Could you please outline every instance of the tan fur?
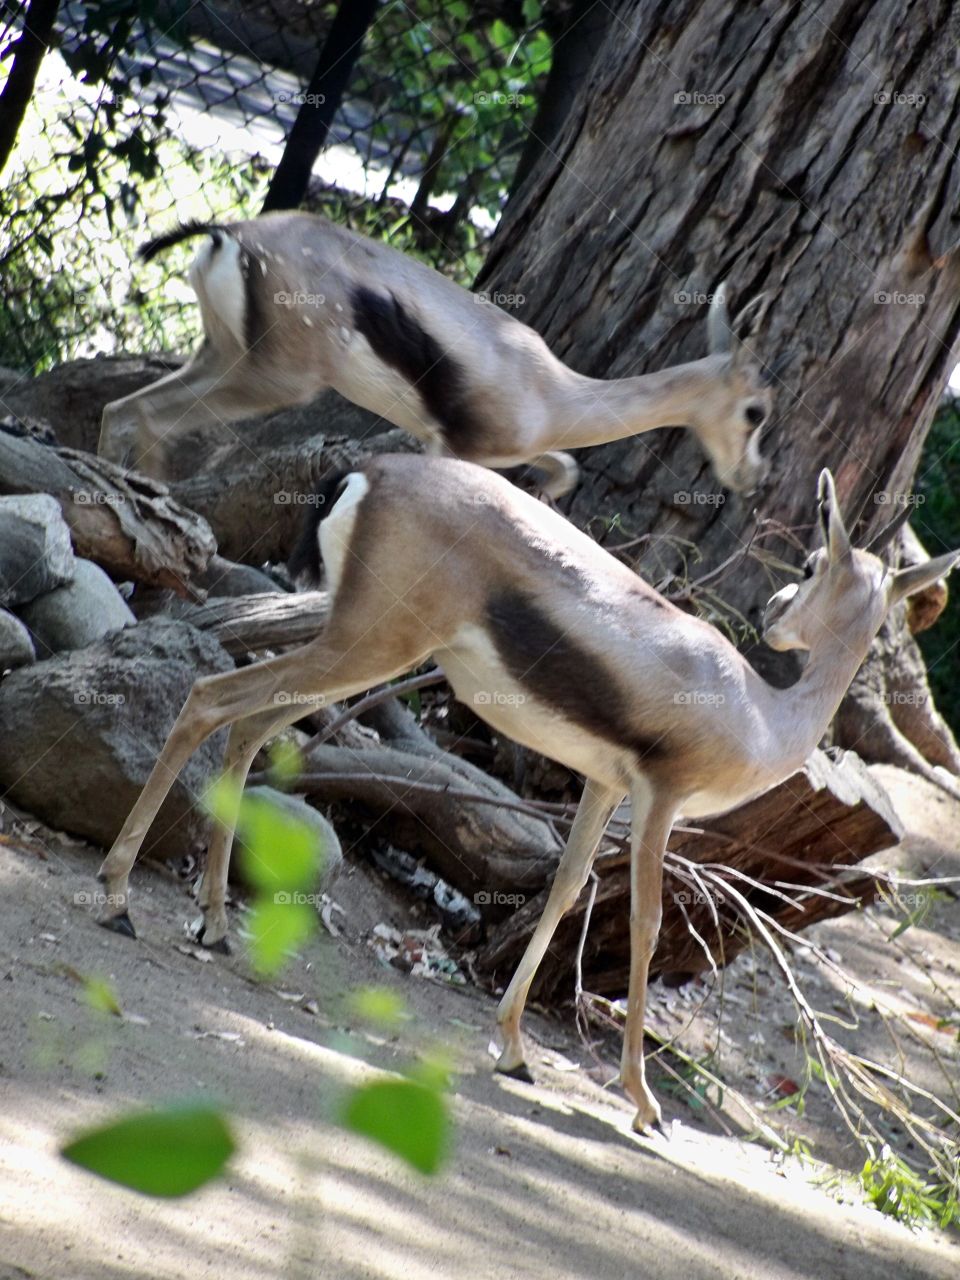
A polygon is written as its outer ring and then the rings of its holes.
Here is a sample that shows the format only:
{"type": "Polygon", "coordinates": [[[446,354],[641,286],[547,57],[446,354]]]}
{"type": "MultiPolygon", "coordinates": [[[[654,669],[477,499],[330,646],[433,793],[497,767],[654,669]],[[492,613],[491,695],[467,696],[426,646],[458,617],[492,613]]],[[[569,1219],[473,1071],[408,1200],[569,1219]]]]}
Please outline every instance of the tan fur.
{"type": "MultiPolygon", "coordinates": [[[[957,555],[892,575],[875,555],[850,549],[828,472],[821,477],[820,496],[830,520],[808,581],[777,594],[768,607],[767,639],[776,647],[810,651],[802,679],[786,690],[768,686],[718,630],[678,610],[561,516],[491,473],[461,461],[383,455],[354,473],[321,529],[321,545],[331,555],[335,594],[324,634],[300,649],[229,674],[198,680],[142,794],[101,871],[111,895],[108,916],[125,915],[129,874],[144,834],[190,752],[213,730],[233,723],[226,769],[242,783],[258,745],[303,713],[294,694],[344,698],[410,670],[433,654],[459,696],[498,731],[587,775],[587,786],[542,919],[498,1012],[504,1041],[499,1070],[523,1070],[520,1018],[530,981],[560,919],[582,888],[609,815],[628,792],[633,805],[631,937],[632,963],[622,1079],[637,1108],[637,1128],[657,1122],[660,1110],[643,1076],[642,1031],[647,969],[659,926],[661,863],[667,837],[676,815],[704,816],[733,806],[788,777],[816,746],[892,602],[948,572],[957,555]]],[[[202,941],[214,945],[226,935],[225,888],[231,833],[220,831],[211,847],[202,895],[202,941]]]]}
{"type": "MultiPolygon", "coordinates": [[[[604,380],[582,376],[561,363],[534,330],[414,259],[311,214],[277,213],[231,226],[229,232],[252,256],[250,279],[262,323],[251,349],[237,349],[235,317],[245,289],[238,269],[235,274],[236,299],[230,298],[218,257],[205,245],[189,275],[200,301],[207,341],[187,367],[105,407],[99,452],[154,475],[165,475],[164,457],[182,431],[308,402],[328,386],[433,445],[440,439],[443,425],[433,419],[418,392],[395,370],[381,363],[352,323],[352,296],[358,285],[394,295],[408,313],[460,364],[466,380],[464,403],[471,425],[458,436],[459,455],[484,465],[505,467],[532,461],[553,451],[598,444],[665,426],[687,426],[697,435],[721,482],[733,489],[755,489],[765,472],[758,447],[759,429],[746,416],[748,410],[769,417],[772,396],[760,379],[760,366],[730,328],[719,292],[711,314],[711,354],[706,358],[638,377],[604,380]]],[[[552,493],[570,486],[572,462],[566,463],[567,476],[553,467],[552,493]]]]}

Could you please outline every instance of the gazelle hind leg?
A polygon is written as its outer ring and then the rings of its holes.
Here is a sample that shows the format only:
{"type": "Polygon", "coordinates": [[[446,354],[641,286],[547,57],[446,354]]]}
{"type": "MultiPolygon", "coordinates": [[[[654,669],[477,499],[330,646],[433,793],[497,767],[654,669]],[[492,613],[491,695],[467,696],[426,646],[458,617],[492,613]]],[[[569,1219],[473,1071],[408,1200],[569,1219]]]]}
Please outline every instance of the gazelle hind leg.
{"type": "Polygon", "coordinates": [[[662,865],[667,842],[676,812],[674,804],[657,795],[644,779],[634,783],[631,793],[632,823],[631,844],[630,973],[627,1011],[621,1062],[621,1084],[626,1094],[638,1108],[632,1126],[638,1133],[661,1125],[661,1109],[646,1081],[643,1050],[644,1024],[649,967],[657,943],[662,913],[662,865]]]}
{"type": "Polygon", "coordinates": [[[499,1005],[497,1015],[503,1047],[495,1068],[499,1072],[530,1080],[530,1074],[525,1063],[520,1024],[529,988],[561,918],[572,907],[585,883],[603,832],[623,794],[588,781],[585,786],[575,818],[541,917],[514,975],[499,1005]]]}
{"type": "MultiPolygon", "coordinates": [[[[226,899],[228,873],[235,826],[218,819],[212,835],[201,880],[198,902],[203,914],[194,927],[196,940],[208,948],[228,953],[226,899]]],[[[278,733],[310,710],[307,705],[264,711],[237,721],[231,726],[224,764],[224,776],[231,778],[241,792],[254,759],[262,746],[278,733]]]]}
{"type": "Polygon", "coordinates": [[[149,828],[173,784],[191,754],[210,734],[238,720],[269,709],[292,708],[293,699],[320,695],[332,701],[345,698],[410,669],[427,654],[414,653],[409,662],[386,664],[383,657],[376,658],[377,645],[333,647],[324,636],[277,658],[272,658],[241,670],[197,680],[168,737],[140,795],[98,873],[105,886],[106,907],[101,924],[135,937],[127,912],[129,874],[149,828]]]}

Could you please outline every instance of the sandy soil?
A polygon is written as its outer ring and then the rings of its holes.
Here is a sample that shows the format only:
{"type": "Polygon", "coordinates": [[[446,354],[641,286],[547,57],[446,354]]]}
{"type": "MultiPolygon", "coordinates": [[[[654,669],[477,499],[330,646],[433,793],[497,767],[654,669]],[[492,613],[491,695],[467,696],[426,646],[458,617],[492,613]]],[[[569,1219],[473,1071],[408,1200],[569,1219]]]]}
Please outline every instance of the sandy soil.
{"type": "MultiPolygon", "coordinates": [[[[671,1139],[638,1140],[629,1130],[631,1111],[615,1088],[603,1089],[581,1065],[590,1061],[567,1023],[529,1018],[535,1086],[494,1077],[487,1049],[496,1005],[486,993],[414,980],[381,965],[365,940],[376,922],[410,925],[410,909],[365,868],[355,866],[334,891],[347,916],[343,939],[319,936],[275,985],[253,981],[243,955],[197,959],[179,930],[195,913],[184,887],[163,870],[140,866],[135,881],[138,943],[99,930],[78,895],[91,888],[97,853],[38,828],[30,839],[0,842],[0,1280],[150,1277],[162,1280],[290,1277],[602,1280],[631,1277],[953,1277],[960,1273],[958,1237],[912,1233],[859,1203],[838,1203],[794,1164],[777,1164],[762,1147],[716,1133],[716,1126],[662,1090],[671,1139]],[[79,1127],[154,1100],[186,1094],[215,1096],[231,1106],[241,1147],[228,1178],[183,1201],[157,1203],[96,1180],[60,1160],[56,1146],[79,1127]],[[375,1147],[337,1128],[331,1118],[343,1085],[402,1068],[425,1046],[440,1044],[453,1054],[458,1073],[452,1104],[457,1130],[456,1150],[440,1177],[424,1180],[375,1147]],[[372,981],[402,992],[414,1016],[398,1036],[365,1034],[349,1013],[346,991],[372,981]],[[79,975],[107,976],[121,997],[123,1020],[96,1015],[85,1003],[79,975]]],[[[683,1033],[688,1051],[720,1042],[719,1072],[760,1107],[770,1069],[795,1074],[801,1066],[782,1027],[795,1021],[779,981],[757,955],[727,975],[722,1036],[717,1033],[716,996],[695,1014],[692,994],[658,991],[651,1024],[683,1033]]],[[[891,944],[894,916],[886,906],[810,931],[870,988],[911,1008],[937,1013],[959,1002],[957,903],[947,903],[891,944]]],[[[957,875],[958,812],[934,791],[890,773],[898,805],[909,811],[913,836],[893,862],[957,875]]],[[[788,1125],[842,1163],[855,1157],[815,1083],[802,1116],[788,1125]]],[[[890,1044],[866,1002],[851,1042],[890,1061],[890,1044]]],[[[903,1044],[908,1072],[936,1086],[932,1050],[903,1044]]],[[[822,1005],[832,983],[811,954],[797,961],[822,1005]]]]}

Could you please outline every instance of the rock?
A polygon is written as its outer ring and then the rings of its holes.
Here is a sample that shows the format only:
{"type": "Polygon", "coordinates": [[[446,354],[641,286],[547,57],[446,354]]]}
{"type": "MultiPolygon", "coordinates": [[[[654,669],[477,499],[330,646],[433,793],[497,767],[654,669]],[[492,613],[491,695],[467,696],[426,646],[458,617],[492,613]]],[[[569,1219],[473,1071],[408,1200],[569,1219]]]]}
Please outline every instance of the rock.
{"type": "MultiPolygon", "coordinates": [[[[90,839],[105,849],[111,845],[147,779],[169,731],[197,677],[232,670],[234,665],[217,641],[186,623],[157,619],[117,632],[83,649],[55,657],[9,674],[0,683],[0,793],[56,828],[90,839]]],[[[227,731],[220,731],[197,749],[173,786],[144,843],[144,851],[163,858],[195,852],[206,844],[210,822],[196,801],[221,768],[227,731]]]]}
{"type": "MultiPolygon", "coordinates": [[[[326,892],[340,872],[343,861],[342,849],[334,827],[320,812],[298,796],[282,792],[270,786],[256,786],[245,788],[245,796],[269,801],[316,832],[322,848],[324,861],[320,877],[314,892],[326,892]]],[[[231,867],[236,868],[239,860],[231,858],[231,867]]],[[[233,848],[241,842],[238,837],[233,848]]]]}
{"type": "Polygon", "coordinates": [[[195,578],[195,584],[208,592],[211,597],[237,597],[256,594],[274,593],[285,588],[266,572],[253,566],[236,563],[214,554],[203,574],[195,578]]]}
{"type": "Polygon", "coordinates": [[[0,608],[0,674],[32,663],[37,659],[30,633],[21,621],[14,615],[0,608]]]}
{"type": "Polygon", "coordinates": [[[134,616],[108,575],[97,565],[90,561],[78,558],[74,580],[39,597],[20,608],[19,615],[30,629],[39,655],[45,657],[67,650],[82,648],[136,621],[134,616]]]}
{"type": "Polygon", "coordinates": [[[73,580],[76,562],[73,553],[69,530],[57,501],[47,494],[0,496],[0,605],[11,606],[24,603],[73,580]]]}
{"type": "Polygon", "coordinates": [[[183,363],[182,359],[171,357],[132,357],[120,355],[83,359],[62,363],[35,378],[20,377],[16,385],[4,394],[4,408],[20,417],[30,417],[44,421],[52,427],[59,444],[96,453],[103,407],[107,402],[123,397],[156,380],[183,363]]]}

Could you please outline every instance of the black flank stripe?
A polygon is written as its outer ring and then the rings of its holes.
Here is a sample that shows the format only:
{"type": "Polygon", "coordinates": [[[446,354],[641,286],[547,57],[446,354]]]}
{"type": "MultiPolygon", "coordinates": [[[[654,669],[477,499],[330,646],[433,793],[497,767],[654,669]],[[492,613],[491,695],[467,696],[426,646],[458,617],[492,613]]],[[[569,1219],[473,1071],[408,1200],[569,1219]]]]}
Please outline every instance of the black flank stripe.
{"type": "Polygon", "coordinates": [[[356,286],[352,296],[354,326],[365,338],[378,358],[397,371],[416,388],[430,417],[441,425],[445,442],[456,455],[469,457],[470,443],[479,439],[482,426],[476,422],[469,403],[466,373],[462,366],[403,306],[394,295],[356,286]]]}
{"type": "Polygon", "coordinates": [[[518,591],[504,590],[491,597],[486,606],[495,647],[510,676],[539,700],[604,741],[632,751],[639,762],[659,761],[669,755],[666,737],[650,737],[637,731],[625,711],[625,697],[618,679],[609,670],[601,658],[563,631],[530,597],[518,591]]]}

